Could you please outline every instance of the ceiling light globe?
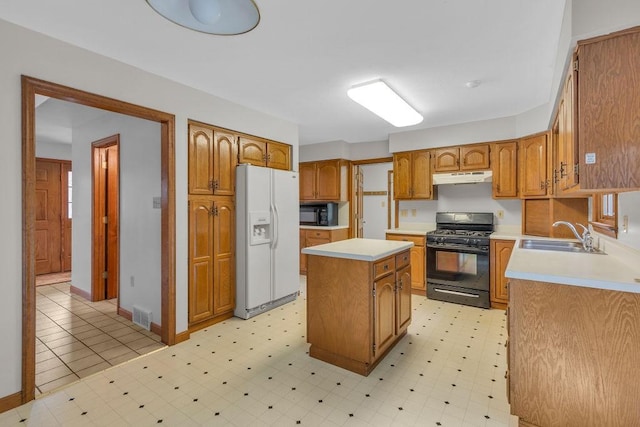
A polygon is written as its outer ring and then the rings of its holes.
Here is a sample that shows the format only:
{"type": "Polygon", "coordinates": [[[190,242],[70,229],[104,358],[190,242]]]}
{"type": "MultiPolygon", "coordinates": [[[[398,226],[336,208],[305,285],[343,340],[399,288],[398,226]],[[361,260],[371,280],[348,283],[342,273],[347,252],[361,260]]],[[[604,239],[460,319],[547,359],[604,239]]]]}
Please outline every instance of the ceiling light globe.
{"type": "Polygon", "coordinates": [[[193,16],[200,22],[206,25],[210,25],[216,22],[220,18],[221,14],[221,8],[218,0],[189,0],[189,8],[193,16]]]}

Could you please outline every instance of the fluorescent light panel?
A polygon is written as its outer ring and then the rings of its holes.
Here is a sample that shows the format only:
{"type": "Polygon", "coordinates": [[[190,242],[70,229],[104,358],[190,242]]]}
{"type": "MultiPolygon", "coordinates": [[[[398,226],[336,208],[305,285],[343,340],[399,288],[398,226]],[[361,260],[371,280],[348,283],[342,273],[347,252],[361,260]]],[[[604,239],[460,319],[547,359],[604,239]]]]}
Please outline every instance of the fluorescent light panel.
{"type": "Polygon", "coordinates": [[[354,86],[346,92],[350,98],[396,127],[402,127],[414,125],[422,122],[423,117],[381,80],[374,81],[354,86]]]}

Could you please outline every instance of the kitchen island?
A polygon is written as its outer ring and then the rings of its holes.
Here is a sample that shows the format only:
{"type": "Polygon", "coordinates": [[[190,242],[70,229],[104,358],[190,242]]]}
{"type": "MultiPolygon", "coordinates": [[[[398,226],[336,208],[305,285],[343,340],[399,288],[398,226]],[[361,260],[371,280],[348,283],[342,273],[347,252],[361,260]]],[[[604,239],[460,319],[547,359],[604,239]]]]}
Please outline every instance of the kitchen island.
{"type": "Polygon", "coordinates": [[[302,252],[308,256],[307,273],[307,341],[311,344],[309,355],[313,357],[365,376],[369,374],[386,354],[406,333],[411,320],[411,295],[410,250],[412,242],[365,239],[350,239],[306,248],[302,252]]]}

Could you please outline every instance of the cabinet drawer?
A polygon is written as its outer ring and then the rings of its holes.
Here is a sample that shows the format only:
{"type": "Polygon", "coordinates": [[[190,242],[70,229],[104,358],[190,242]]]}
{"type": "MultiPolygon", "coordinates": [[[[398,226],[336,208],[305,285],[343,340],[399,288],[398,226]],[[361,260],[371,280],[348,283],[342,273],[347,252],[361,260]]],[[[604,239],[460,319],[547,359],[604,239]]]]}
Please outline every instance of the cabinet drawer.
{"type": "Polygon", "coordinates": [[[318,239],[318,238],[330,240],[331,238],[331,232],[328,230],[307,230],[306,233],[307,238],[313,238],[318,239]]]}
{"type": "Polygon", "coordinates": [[[393,272],[395,269],[395,257],[390,257],[377,262],[374,265],[374,280],[393,272]]]}
{"type": "Polygon", "coordinates": [[[425,246],[425,236],[408,235],[398,234],[386,234],[386,240],[404,241],[413,242],[415,246],[425,246]]]}
{"type": "Polygon", "coordinates": [[[331,243],[331,240],[328,238],[319,237],[319,238],[314,237],[310,237],[308,236],[306,240],[306,247],[308,247],[331,243]]]}
{"type": "Polygon", "coordinates": [[[410,262],[410,253],[409,251],[405,251],[395,256],[395,261],[396,269],[399,269],[409,264],[410,262]]]}

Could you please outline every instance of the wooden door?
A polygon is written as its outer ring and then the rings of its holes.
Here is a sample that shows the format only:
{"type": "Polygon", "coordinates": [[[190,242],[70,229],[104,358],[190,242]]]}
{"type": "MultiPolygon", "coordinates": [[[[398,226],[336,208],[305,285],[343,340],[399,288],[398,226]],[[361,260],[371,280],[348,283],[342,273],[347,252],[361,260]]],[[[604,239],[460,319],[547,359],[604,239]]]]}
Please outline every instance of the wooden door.
{"type": "Polygon", "coordinates": [[[340,162],[336,160],[332,160],[330,161],[325,161],[317,162],[316,171],[316,177],[317,199],[325,201],[340,201],[340,162]]]}
{"type": "Polygon", "coordinates": [[[214,263],[214,222],[212,213],[214,209],[212,198],[190,197],[189,202],[189,270],[188,319],[190,325],[211,318],[214,313],[213,299],[214,263]]]}
{"type": "Polygon", "coordinates": [[[397,286],[396,301],[397,307],[396,334],[400,335],[407,329],[411,322],[411,297],[412,279],[411,264],[409,264],[395,272],[397,286]]]}
{"type": "Polygon", "coordinates": [[[92,243],[93,247],[92,266],[92,300],[97,301],[118,297],[119,275],[119,135],[115,135],[92,143],[93,165],[93,199],[92,203],[93,215],[93,234],[92,243]]]}
{"type": "Polygon", "coordinates": [[[460,146],[460,170],[473,170],[488,169],[490,166],[490,149],[488,144],[482,145],[460,146]]]}
{"type": "Polygon", "coordinates": [[[238,156],[238,149],[236,135],[229,133],[216,130],[213,134],[214,141],[212,155],[212,159],[213,169],[211,173],[213,177],[213,194],[224,196],[231,196],[235,194],[235,172],[238,156]]]}
{"type": "Polygon", "coordinates": [[[214,158],[213,154],[217,147],[214,147],[214,133],[212,128],[189,123],[189,144],[188,167],[188,180],[189,194],[200,195],[208,195],[213,194],[214,186],[213,178],[214,164],[214,158]]]}
{"type": "Polygon", "coordinates": [[[548,160],[547,133],[524,138],[520,142],[520,195],[522,198],[535,197],[544,197],[548,195],[547,190],[549,186],[548,175],[548,160]]]}
{"type": "Polygon", "coordinates": [[[416,290],[424,292],[426,288],[425,283],[425,246],[413,246],[410,251],[411,263],[411,277],[412,283],[411,287],[416,290]]]}
{"type": "Polygon", "coordinates": [[[291,146],[281,143],[273,142],[271,141],[267,143],[267,166],[271,168],[286,170],[291,170],[291,165],[290,158],[291,146]]]}
{"type": "Polygon", "coordinates": [[[395,278],[395,274],[390,274],[374,282],[374,342],[375,348],[374,353],[374,357],[378,357],[393,343],[396,336],[396,305],[395,278]]]}
{"type": "Polygon", "coordinates": [[[491,281],[491,303],[497,303],[500,308],[508,303],[507,280],[505,276],[505,272],[514,246],[514,241],[491,240],[491,265],[490,267],[492,276],[491,281]]]}
{"type": "Polygon", "coordinates": [[[61,210],[61,226],[62,230],[61,241],[62,271],[71,271],[72,267],[72,166],[71,162],[61,162],[62,171],[61,182],[61,193],[62,197],[61,210]]]}
{"type": "Polygon", "coordinates": [[[267,145],[265,141],[244,136],[239,137],[239,163],[243,164],[244,163],[259,166],[266,166],[267,154],[267,145]]]}
{"type": "Polygon", "coordinates": [[[455,171],[459,170],[459,147],[448,147],[434,150],[434,172],[438,172],[455,171]]]}
{"type": "Polygon", "coordinates": [[[311,201],[315,200],[316,194],[316,166],[315,162],[310,162],[306,163],[299,163],[300,190],[299,197],[300,201],[311,201]]]}
{"type": "Polygon", "coordinates": [[[209,237],[213,240],[214,248],[214,257],[213,272],[214,276],[213,287],[213,314],[216,315],[235,310],[235,216],[233,199],[217,199],[214,204],[213,221],[213,236],[209,237]]]}
{"type": "Polygon", "coordinates": [[[61,256],[61,235],[62,228],[60,215],[61,211],[61,162],[36,159],[35,190],[35,275],[62,271],[61,256]]]}
{"type": "Polygon", "coordinates": [[[493,175],[492,182],[493,198],[518,198],[517,173],[517,141],[512,141],[496,144],[494,144],[492,152],[492,165],[493,175]]]}
{"type": "Polygon", "coordinates": [[[393,179],[394,189],[394,197],[396,200],[411,199],[411,184],[412,186],[411,167],[412,161],[411,152],[393,153],[394,163],[394,169],[393,173],[394,175],[393,179]]]}
{"type": "Polygon", "coordinates": [[[430,152],[428,151],[420,151],[412,153],[411,182],[411,197],[414,199],[431,199],[433,191],[430,152]]]}

